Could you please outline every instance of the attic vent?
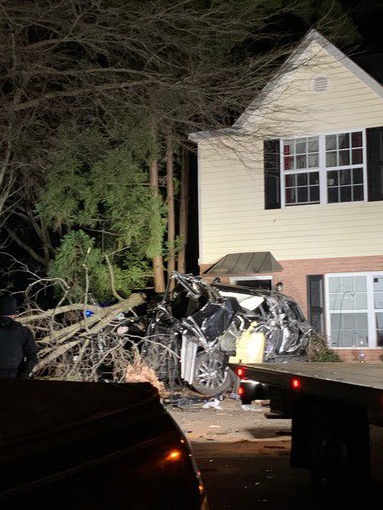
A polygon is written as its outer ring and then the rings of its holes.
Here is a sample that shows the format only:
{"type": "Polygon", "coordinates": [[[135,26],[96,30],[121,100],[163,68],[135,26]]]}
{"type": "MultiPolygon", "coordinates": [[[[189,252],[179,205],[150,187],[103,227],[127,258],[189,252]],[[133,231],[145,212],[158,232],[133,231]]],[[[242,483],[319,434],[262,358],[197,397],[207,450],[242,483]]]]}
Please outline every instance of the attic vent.
{"type": "Polygon", "coordinates": [[[323,75],[317,75],[310,81],[311,89],[312,90],[316,92],[323,92],[329,89],[330,83],[330,81],[328,77],[323,75]]]}

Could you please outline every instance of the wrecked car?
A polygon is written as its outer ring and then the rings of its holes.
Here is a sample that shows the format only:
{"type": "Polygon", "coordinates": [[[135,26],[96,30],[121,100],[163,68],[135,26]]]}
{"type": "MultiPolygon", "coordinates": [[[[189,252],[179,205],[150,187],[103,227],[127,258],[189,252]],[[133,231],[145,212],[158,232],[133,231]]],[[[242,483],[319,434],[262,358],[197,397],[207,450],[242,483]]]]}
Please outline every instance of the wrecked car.
{"type": "Polygon", "coordinates": [[[307,349],[313,329],[308,323],[294,300],[278,292],[218,283],[208,283],[199,276],[174,272],[162,300],[151,310],[145,337],[146,341],[145,349],[146,359],[156,371],[159,378],[169,384],[173,383],[178,379],[194,388],[197,392],[207,396],[213,396],[228,390],[234,381],[234,375],[227,366],[228,362],[279,362],[291,359],[307,360],[307,349]]]}

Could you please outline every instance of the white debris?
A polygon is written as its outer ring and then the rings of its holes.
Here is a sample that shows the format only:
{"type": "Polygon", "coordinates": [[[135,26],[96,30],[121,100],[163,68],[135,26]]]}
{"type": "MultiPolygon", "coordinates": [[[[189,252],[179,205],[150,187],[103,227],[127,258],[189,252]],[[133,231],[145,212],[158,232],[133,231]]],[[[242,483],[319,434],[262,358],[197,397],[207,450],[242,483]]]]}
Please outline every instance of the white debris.
{"type": "Polygon", "coordinates": [[[217,398],[215,398],[215,399],[206,403],[201,407],[205,409],[212,408],[219,410],[222,410],[222,408],[220,405],[220,400],[217,398]]]}

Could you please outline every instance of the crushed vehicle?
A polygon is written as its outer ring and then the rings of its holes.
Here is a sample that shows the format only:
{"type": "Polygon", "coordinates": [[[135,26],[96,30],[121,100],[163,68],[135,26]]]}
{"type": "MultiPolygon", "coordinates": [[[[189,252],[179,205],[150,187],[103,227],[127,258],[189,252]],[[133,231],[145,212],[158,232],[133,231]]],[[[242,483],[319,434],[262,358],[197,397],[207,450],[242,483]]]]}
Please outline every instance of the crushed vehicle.
{"type": "Polygon", "coordinates": [[[207,283],[202,277],[174,272],[166,290],[162,300],[150,311],[146,334],[146,343],[144,350],[148,362],[156,371],[160,379],[169,383],[179,378],[204,396],[213,396],[228,390],[234,381],[234,375],[227,366],[228,362],[278,362],[297,360],[304,361],[308,360],[307,350],[313,329],[305,319],[298,305],[293,299],[278,292],[218,283],[207,283]]]}

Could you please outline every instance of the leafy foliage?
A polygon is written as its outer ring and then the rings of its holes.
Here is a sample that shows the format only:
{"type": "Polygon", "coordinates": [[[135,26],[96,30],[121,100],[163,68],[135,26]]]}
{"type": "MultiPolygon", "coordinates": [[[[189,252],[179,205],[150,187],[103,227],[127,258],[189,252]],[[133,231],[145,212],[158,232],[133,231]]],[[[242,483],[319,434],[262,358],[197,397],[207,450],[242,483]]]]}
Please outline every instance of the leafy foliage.
{"type": "Polygon", "coordinates": [[[147,173],[138,159],[133,147],[129,145],[128,137],[124,140],[107,140],[102,133],[94,129],[81,130],[70,127],[61,127],[58,147],[48,171],[46,188],[37,207],[38,215],[47,223],[66,232],[49,270],[50,277],[62,277],[71,285],[71,296],[78,298],[87,287],[96,297],[104,299],[111,296],[113,280],[116,291],[128,295],[134,286],[143,284],[150,272],[148,262],[154,250],[161,249],[165,225],[163,218],[165,211],[160,200],[152,195],[147,182],[147,173]]]}
{"type": "Polygon", "coordinates": [[[309,361],[314,362],[340,362],[342,361],[336,352],[330,349],[329,348],[325,339],[314,333],[310,339],[309,350],[309,361]]]}

